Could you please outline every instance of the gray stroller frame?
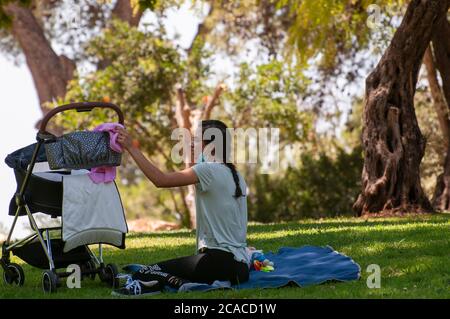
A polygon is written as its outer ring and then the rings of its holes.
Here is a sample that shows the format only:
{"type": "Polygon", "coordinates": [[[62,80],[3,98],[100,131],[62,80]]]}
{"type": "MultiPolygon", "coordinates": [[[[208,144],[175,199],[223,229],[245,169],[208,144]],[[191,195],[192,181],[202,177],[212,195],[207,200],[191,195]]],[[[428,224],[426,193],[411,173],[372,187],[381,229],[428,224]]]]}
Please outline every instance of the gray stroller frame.
{"type": "Polygon", "coordinates": [[[55,199],[54,193],[62,193],[62,183],[53,182],[38,177],[32,174],[36,162],[39,156],[43,156],[43,145],[56,137],[46,131],[47,124],[52,117],[58,113],[73,109],[79,112],[89,112],[94,108],[106,108],[113,109],[118,115],[119,123],[123,125],[124,121],[123,114],[118,106],[110,103],[98,102],[86,102],[84,103],[74,103],[61,106],[51,110],[43,119],[36,138],[37,142],[26,170],[15,169],[16,180],[20,186],[14,197],[10,206],[10,211],[14,216],[13,223],[6,240],[2,245],[2,255],[0,259],[0,265],[4,271],[3,276],[4,282],[8,285],[23,286],[25,278],[24,271],[20,265],[11,262],[10,255],[12,253],[31,265],[43,269],[42,280],[42,287],[45,292],[55,292],[62,283],[62,279],[70,276],[74,272],[56,272],[60,268],[64,268],[72,264],[76,264],[80,266],[82,278],[87,277],[94,279],[97,273],[101,280],[113,288],[118,285],[118,270],[115,264],[104,265],[102,243],[98,243],[99,253],[98,257],[85,245],[74,249],[68,252],[63,252],[63,244],[62,239],[51,238],[51,233],[55,231],[62,232],[62,227],[48,227],[39,228],[33,215],[37,211],[48,214],[53,218],[61,216],[61,207],[57,208],[61,202],[61,198],[55,199]],[[11,242],[12,235],[19,217],[27,215],[33,233],[15,242],[11,242]],[[34,190],[41,193],[41,198],[48,198],[47,205],[34,204],[26,197],[31,184],[38,185],[34,190]]]}

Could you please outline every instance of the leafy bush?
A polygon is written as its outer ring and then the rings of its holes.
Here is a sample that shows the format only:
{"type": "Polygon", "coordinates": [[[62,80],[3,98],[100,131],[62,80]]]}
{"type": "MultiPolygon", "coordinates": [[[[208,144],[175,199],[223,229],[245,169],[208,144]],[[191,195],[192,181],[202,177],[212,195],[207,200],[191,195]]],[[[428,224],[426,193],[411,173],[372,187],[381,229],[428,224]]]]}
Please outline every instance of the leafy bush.
{"type": "Polygon", "coordinates": [[[317,156],[310,153],[304,154],[301,158],[301,168],[288,168],[284,174],[274,177],[270,175],[260,175],[256,176],[254,191],[249,195],[249,205],[250,219],[262,222],[266,222],[286,220],[296,220],[307,217],[317,218],[324,217],[331,217],[352,214],[352,206],[361,188],[360,179],[363,163],[361,147],[357,147],[350,154],[339,148],[335,159],[323,153],[317,156]]]}

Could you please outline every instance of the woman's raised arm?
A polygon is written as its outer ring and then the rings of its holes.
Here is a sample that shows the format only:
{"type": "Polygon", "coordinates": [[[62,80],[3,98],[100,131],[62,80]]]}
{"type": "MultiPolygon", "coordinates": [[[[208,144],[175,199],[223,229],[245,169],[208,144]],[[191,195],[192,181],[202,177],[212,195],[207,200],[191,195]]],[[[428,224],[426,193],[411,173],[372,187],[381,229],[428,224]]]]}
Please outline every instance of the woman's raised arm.
{"type": "Polygon", "coordinates": [[[174,172],[166,173],[162,172],[157,166],[150,162],[140,150],[133,145],[131,136],[129,134],[125,129],[118,129],[119,134],[118,141],[122,146],[125,149],[129,152],[138,166],[149,180],[158,188],[166,188],[189,185],[198,183],[198,177],[192,168],[187,168],[183,170],[174,172]]]}

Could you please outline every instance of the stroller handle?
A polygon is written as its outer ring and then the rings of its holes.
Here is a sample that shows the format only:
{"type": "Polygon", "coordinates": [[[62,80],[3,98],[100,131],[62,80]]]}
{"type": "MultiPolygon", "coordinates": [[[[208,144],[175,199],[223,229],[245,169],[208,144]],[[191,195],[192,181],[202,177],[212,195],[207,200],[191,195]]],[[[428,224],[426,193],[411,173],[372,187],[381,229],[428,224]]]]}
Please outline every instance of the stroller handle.
{"type": "Polygon", "coordinates": [[[106,108],[113,109],[117,114],[119,119],[119,123],[123,125],[124,123],[124,116],[120,108],[116,105],[111,103],[101,102],[82,102],[80,103],[73,103],[60,106],[53,109],[48,112],[43,118],[40,126],[39,133],[44,134],[46,133],[46,128],[48,123],[52,117],[59,113],[69,110],[76,110],[79,112],[90,112],[94,108],[106,108]]]}

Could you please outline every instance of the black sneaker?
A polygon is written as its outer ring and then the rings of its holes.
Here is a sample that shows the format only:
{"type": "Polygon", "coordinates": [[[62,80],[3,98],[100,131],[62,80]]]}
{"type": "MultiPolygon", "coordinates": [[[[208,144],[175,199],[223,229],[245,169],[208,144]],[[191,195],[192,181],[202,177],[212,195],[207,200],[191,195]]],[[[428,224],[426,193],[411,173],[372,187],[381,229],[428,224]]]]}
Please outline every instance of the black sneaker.
{"type": "Polygon", "coordinates": [[[112,293],[113,296],[117,296],[136,297],[144,296],[153,295],[161,293],[162,289],[160,283],[156,280],[152,281],[148,281],[134,280],[130,277],[125,285],[121,288],[114,290],[112,293]]]}
{"type": "Polygon", "coordinates": [[[158,281],[161,287],[163,287],[166,285],[173,288],[178,289],[185,283],[188,283],[189,281],[173,275],[168,274],[168,273],[147,268],[142,268],[139,272],[134,274],[133,278],[140,280],[153,281],[158,281]]]}

